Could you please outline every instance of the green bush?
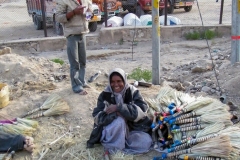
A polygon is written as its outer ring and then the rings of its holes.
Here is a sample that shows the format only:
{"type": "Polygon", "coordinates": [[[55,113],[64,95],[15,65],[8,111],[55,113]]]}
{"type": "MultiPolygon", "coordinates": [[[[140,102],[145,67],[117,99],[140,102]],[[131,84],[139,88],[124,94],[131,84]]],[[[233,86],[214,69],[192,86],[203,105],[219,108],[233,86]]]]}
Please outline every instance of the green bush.
{"type": "Polygon", "coordinates": [[[150,81],[152,78],[152,72],[146,69],[142,69],[139,67],[137,68],[135,68],[132,72],[132,73],[128,75],[129,80],[130,79],[134,79],[138,81],[142,80],[143,78],[146,82],[150,82],[150,81]]]}
{"type": "Polygon", "coordinates": [[[207,30],[204,32],[195,31],[193,32],[187,33],[185,34],[185,38],[188,40],[192,40],[207,39],[212,39],[216,37],[218,35],[217,32],[211,30],[207,30]]]}
{"type": "Polygon", "coordinates": [[[62,65],[64,64],[64,61],[60,59],[54,59],[50,60],[56,63],[58,63],[62,65]]]}

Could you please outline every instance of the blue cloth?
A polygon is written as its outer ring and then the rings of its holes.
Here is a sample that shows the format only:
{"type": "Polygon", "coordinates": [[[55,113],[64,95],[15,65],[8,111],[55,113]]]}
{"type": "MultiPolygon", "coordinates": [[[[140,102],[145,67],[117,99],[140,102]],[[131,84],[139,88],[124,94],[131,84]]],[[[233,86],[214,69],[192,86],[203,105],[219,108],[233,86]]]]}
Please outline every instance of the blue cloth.
{"type": "Polygon", "coordinates": [[[85,84],[85,77],[86,59],[86,54],[85,39],[83,35],[72,35],[67,37],[67,52],[68,58],[70,65],[70,74],[72,89],[75,93],[79,93],[79,92],[83,91],[83,87],[85,84]]]}
{"type": "Polygon", "coordinates": [[[144,132],[140,131],[134,131],[128,132],[128,129],[125,121],[122,117],[118,117],[110,124],[105,127],[102,132],[101,142],[105,149],[106,150],[108,150],[110,154],[113,154],[117,152],[117,151],[121,151],[127,154],[139,154],[148,152],[150,150],[152,143],[152,139],[150,135],[144,132]]]}

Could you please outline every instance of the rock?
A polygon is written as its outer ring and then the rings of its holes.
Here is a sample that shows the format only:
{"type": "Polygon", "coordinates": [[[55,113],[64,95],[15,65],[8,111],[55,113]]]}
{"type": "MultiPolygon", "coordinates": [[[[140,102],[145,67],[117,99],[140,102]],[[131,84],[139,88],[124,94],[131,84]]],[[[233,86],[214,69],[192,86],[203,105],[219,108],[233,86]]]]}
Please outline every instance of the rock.
{"type": "Polygon", "coordinates": [[[204,92],[208,93],[211,89],[211,88],[207,86],[203,86],[205,87],[202,87],[201,91],[204,92]]]}
{"type": "Polygon", "coordinates": [[[212,92],[210,93],[214,93],[213,94],[217,91],[214,89],[209,90],[212,92]]]}
{"type": "Polygon", "coordinates": [[[169,71],[170,69],[166,67],[162,67],[162,70],[165,71],[169,71]]]}
{"type": "Polygon", "coordinates": [[[50,77],[49,80],[51,81],[55,81],[54,77],[50,77]]]}
{"type": "Polygon", "coordinates": [[[199,73],[207,71],[206,70],[206,69],[200,66],[196,66],[194,67],[190,70],[194,73],[199,73]]]}
{"type": "Polygon", "coordinates": [[[217,60],[218,58],[217,54],[216,56],[213,56],[212,58],[213,60],[217,60]]]}
{"type": "Polygon", "coordinates": [[[183,82],[183,86],[188,87],[191,85],[191,82],[185,81],[183,82]]]}

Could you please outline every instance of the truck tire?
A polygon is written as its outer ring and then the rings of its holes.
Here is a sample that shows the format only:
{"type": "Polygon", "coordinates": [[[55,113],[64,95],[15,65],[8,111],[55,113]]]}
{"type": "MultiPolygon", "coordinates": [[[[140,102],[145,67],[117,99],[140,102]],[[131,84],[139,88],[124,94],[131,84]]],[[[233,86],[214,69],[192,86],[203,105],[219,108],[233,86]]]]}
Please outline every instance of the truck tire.
{"type": "Polygon", "coordinates": [[[170,7],[168,9],[168,13],[171,14],[174,12],[174,5],[170,4],[170,7]]]}
{"type": "Polygon", "coordinates": [[[188,6],[184,7],[185,12],[190,12],[192,10],[192,6],[188,6]]]}
{"type": "Polygon", "coordinates": [[[35,28],[36,30],[40,30],[44,27],[42,27],[42,22],[40,18],[38,16],[34,15],[34,22],[35,28]]]}
{"type": "Polygon", "coordinates": [[[97,29],[97,22],[89,22],[89,27],[88,25],[90,32],[95,32],[97,29]]]}
{"type": "Polygon", "coordinates": [[[62,36],[63,34],[63,29],[62,25],[58,22],[55,22],[55,33],[58,35],[62,36]]]}

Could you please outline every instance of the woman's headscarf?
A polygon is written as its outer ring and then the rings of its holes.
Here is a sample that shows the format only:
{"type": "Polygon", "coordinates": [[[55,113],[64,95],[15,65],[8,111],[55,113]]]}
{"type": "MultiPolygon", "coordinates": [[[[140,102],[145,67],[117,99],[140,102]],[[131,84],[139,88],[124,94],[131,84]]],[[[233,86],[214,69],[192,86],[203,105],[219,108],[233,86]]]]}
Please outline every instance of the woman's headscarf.
{"type": "Polygon", "coordinates": [[[109,75],[108,80],[108,85],[105,89],[106,92],[111,92],[115,98],[116,103],[119,104],[123,104],[124,99],[126,90],[129,88],[129,84],[127,82],[127,76],[125,72],[120,68],[116,68],[112,70],[109,75]],[[122,91],[118,93],[114,92],[111,87],[111,79],[109,79],[113,76],[110,76],[114,73],[118,73],[122,78],[124,82],[124,86],[125,85],[122,91]]]}

